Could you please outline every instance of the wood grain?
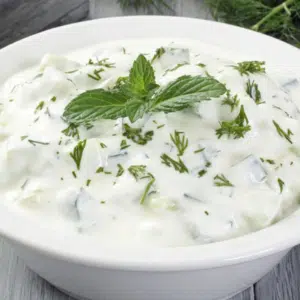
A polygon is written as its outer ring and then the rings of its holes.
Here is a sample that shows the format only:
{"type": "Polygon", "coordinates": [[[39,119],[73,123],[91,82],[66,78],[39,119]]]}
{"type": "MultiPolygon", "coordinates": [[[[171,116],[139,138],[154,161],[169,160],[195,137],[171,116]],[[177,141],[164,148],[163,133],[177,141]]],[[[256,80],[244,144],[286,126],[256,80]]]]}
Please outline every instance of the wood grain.
{"type": "MultiPolygon", "coordinates": [[[[88,0],[0,0],[0,48],[12,42],[24,37],[41,31],[50,28],[86,19],[88,14],[88,0]]],[[[0,300],[73,300],[73,298],[66,296],[27,268],[19,258],[15,255],[13,250],[4,240],[0,239],[0,300]]],[[[297,247],[285,258],[279,266],[267,275],[258,283],[253,287],[242,293],[232,298],[231,300],[300,300],[300,247],[297,247]]],[[[90,18],[143,14],[153,14],[158,12],[151,10],[143,10],[135,11],[134,9],[122,10],[116,0],[90,0],[90,18]]],[[[207,9],[201,0],[168,0],[173,11],[163,10],[164,14],[194,17],[209,19],[211,18],[207,9]]]]}
{"type": "Polygon", "coordinates": [[[89,9],[89,5],[87,0],[18,0],[0,0],[0,48],[8,44],[35,33],[54,27],[82,20],[87,18],[89,9]]]}

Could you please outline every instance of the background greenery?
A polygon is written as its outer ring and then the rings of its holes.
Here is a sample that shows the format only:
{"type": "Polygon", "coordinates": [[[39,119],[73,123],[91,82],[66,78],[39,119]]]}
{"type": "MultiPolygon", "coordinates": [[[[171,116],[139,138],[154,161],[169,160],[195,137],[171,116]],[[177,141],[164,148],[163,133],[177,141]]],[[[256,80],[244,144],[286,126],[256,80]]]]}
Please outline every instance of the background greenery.
{"type": "MultiPolygon", "coordinates": [[[[300,0],[216,0],[205,0],[206,5],[209,7],[213,18],[218,21],[227,23],[247,28],[275,37],[298,47],[300,47],[300,0]]],[[[141,8],[151,8],[159,13],[164,9],[172,11],[171,4],[172,0],[119,0],[119,4],[124,8],[134,7],[137,10],[141,8]]]]}

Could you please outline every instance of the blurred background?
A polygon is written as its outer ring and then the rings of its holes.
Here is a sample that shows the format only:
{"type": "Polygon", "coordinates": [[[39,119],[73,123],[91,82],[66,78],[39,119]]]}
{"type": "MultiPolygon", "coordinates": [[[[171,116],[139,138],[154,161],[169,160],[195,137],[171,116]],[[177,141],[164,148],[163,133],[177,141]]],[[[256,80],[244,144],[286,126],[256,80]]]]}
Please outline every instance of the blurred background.
{"type": "Polygon", "coordinates": [[[300,46],[300,0],[0,0],[0,48],[17,40],[27,36],[53,27],[89,19],[114,16],[156,14],[183,16],[194,17],[206,19],[213,19],[248,28],[262,32],[288,42],[296,46],[300,46]]]}

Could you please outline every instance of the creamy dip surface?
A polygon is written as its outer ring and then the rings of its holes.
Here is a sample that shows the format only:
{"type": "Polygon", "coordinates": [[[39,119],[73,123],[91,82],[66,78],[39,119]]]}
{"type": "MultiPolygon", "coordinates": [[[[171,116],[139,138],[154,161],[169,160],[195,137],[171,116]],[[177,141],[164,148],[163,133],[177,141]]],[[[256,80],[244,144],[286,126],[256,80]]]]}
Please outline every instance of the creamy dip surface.
{"type": "Polygon", "coordinates": [[[143,247],[188,246],[214,242],[242,235],[264,228],[278,221],[297,209],[300,196],[299,174],[300,170],[300,76],[271,71],[267,62],[247,62],[238,58],[234,61],[212,51],[209,46],[190,41],[140,40],[98,45],[64,56],[48,54],[43,57],[39,66],[23,71],[7,80],[1,89],[0,144],[0,190],[2,202],[17,214],[23,215],[37,222],[37,226],[48,228],[66,235],[91,238],[101,243],[143,247]],[[220,96],[193,102],[189,107],[172,112],[156,111],[148,112],[132,123],[127,116],[113,120],[99,118],[86,123],[74,124],[63,116],[67,106],[73,99],[87,90],[102,89],[109,91],[124,84],[135,61],[142,53],[155,70],[155,79],[160,88],[153,87],[153,98],[172,82],[185,75],[212,78],[225,86],[227,91],[220,96]]]}

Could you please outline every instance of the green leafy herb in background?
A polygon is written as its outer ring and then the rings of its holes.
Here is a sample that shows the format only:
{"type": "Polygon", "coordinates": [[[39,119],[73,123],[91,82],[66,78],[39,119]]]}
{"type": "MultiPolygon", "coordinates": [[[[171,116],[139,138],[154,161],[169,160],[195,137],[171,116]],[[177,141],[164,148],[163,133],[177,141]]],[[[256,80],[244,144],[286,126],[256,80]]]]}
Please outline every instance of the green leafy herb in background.
{"type": "MultiPolygon", "coordinates": [[[[212,15],[215,20],[254,30],[259,32],[264,33],[299,47],[300,45],[300,0],[205,0],[205,2],[210,9],[212,15]]],[[[154,9],[161,13],[164,8],[171,11],[170,2],[165,0],[119,0],[120,5],[124,8],[132,7],[136,9],[142,8],[143,9],[154,9]]]]}
{"type": "Polygon", "coordinates": [[[292,44],[300,47],[300,0],[287,0],[283,1],[273,0],[206,0],[207,5],[210,7],[213,18],[220,21],[254,30],[259,32],[264,33],[292,44]]]}

